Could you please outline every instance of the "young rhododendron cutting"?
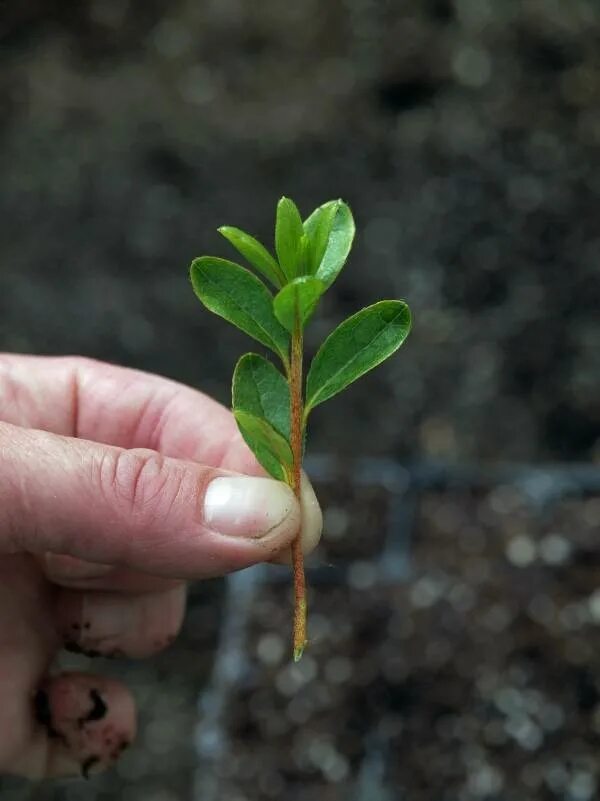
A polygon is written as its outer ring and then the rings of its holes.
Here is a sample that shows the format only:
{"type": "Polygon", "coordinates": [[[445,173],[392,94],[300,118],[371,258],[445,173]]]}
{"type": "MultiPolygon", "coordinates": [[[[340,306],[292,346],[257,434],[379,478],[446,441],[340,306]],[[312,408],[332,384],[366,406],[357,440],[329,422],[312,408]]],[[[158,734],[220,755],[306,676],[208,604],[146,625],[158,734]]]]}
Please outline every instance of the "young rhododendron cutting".
{"type": "MultiPolygon", "coordinates": [[[[411,322],[409,307],[402,300],[382,300],[359,311],[340,324],[325,340],[312,360],[304,382],[303,351],[303,333],[322,297],[343,269],[356,231],[350,207],[341,200],[327,201],[303,221],[293,200],[282,196],[277,206],[275,226],[275,257],[254,237],[237,228],[226,226],[218,230],[258,274],[273,286],[273,291],[251,270],[225,259],[203,255],[192,262],[190,272],[193,289],[206,308],[227,320],[278,356],[281,370],[257,352],[241,356],[234,370],[232,386],[232,409],[241,434],[259,462],[273,478],[286,482],[300,496],[302,463],[307,419],[316,406],[340,392],[352,382],[379,364],[398,349],[409,333],[411,322]]],[[[299,532],[292,546],[295,599],[293,635],[293,659],[299,660],[307,642],[307,602],[302,549],[299,532]]]]}

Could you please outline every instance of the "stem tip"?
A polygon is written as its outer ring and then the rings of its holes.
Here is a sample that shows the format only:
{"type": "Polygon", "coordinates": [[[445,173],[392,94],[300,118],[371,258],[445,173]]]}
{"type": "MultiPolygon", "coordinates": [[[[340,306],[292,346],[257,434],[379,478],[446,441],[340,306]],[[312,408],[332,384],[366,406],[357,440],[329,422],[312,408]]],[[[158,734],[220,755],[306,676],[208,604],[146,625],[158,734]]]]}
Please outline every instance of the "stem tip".
{"type": "Polygon", "coordinates": [[[296,646],[294,649],[293,658],[294,658],[294,662],[299,662],[303,654],[306,643],[305,643],[300,646],[296,646]]]}

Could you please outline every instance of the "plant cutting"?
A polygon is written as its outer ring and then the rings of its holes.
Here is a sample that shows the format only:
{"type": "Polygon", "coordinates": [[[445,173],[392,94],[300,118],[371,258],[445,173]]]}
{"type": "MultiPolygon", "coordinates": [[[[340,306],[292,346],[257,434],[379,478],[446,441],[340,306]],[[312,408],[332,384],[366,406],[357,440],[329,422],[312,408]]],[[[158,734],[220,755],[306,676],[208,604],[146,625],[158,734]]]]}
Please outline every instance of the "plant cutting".
{"type": "MultiPolygon", "coordinates": [[[[278,359],[279,367],[259,353],[248,353],[239,359],[232,377],[232,410],[242,436],[268,475],[287,483],[300,498],[302,464],[308,419],[314,408],[335,395],[395,352],[407,337],[412,322],[407,304],[400,300],[383,300],[362,309],[345,320],[327,337],[312,360],[304,380],[304,331],[325,292],[330,288],[345,264],[355,236],[355,225],[349,206],[339,199],[321,204],[304,222],[294,202],[285,196],[278,201],[275,223],[275,254],[243,230],[225,225],[218,229],[254,271],[221,257],[202,256],[193,260],[189,273],[195,293],[206,308],[230,322],[271,351],[278,359]]],[[[307,642],[307,598],[300,530],[292,545],[294,591],[293,660],[299,661],[307,642]]]]}

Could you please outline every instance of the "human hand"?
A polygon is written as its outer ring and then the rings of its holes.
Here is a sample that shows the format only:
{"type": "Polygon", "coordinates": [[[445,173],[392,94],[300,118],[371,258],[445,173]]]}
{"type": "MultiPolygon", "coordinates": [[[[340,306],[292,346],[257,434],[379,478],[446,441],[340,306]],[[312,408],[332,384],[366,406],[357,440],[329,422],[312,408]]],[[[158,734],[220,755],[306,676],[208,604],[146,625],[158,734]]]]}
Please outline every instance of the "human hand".
{"type": "MultiPolygon", "coordinates": [[[[135,735],[135,706],[128,689],[111,679],[81,673],[51,674],[52,660],[63,646],[97,655],[147,656],[169,645],[181,625],[185,604],[185,580],[215,576],[278,557],[296,535],[300,522],[300,508],[289,487],[266,477],[242,441],[230,412],[199,392],[155,376],[84,359],[0,355],[0,772],[38,778],[93,773],[110,765],[135,735]]],[[[308,552],[317,544],[321,529],[321,512],[308,480],[302,496],[303,544],[308,552]]]]}

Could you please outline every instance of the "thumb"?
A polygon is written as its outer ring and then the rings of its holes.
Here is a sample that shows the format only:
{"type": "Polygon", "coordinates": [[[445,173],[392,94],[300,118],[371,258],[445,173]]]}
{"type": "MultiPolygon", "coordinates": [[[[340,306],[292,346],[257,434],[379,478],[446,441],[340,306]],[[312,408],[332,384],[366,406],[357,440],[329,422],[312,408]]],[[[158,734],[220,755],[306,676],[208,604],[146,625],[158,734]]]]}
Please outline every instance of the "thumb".
{"type": "Polygon", "coordinates": [[[267,478],[245,476],[181,460],[163,457],[155,451],[140,449],[127,450],[0,423],[0,553],[23,551],[38,553],[50,551],[101,563],[123,565],[154,574],[180,578],[199,578],[218,575],[259,562],[270,560],[295,537],[300,525],[300,507],[290,488],[280,482],[267,478]]]}

